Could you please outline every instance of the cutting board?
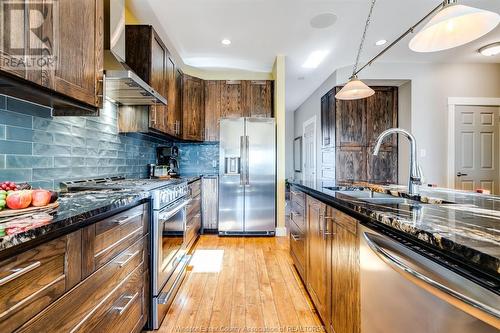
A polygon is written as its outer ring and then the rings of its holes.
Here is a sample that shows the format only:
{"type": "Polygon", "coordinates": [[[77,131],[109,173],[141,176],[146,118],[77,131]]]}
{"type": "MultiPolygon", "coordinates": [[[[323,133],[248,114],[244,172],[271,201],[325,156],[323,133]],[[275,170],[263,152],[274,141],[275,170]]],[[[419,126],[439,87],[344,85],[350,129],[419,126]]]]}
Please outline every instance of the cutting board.
{"type": "Polygon", "coordinates": [[[0,218],[19,216],[30,214],[33,214],[41,212],[46,212],[54,210],[58,208],[59,204],[57,201],[55,202],[42,207],[27,207],[29,208],[15,210],[7,208],[1,211],[0,212],[0,218]]]}

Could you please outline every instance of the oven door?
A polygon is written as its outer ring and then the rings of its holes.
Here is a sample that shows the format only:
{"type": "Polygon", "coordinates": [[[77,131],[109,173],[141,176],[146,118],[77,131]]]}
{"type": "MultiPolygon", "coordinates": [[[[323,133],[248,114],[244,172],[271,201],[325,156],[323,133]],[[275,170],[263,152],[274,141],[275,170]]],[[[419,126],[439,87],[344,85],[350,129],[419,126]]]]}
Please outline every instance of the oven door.
{"type": "Polygon", "coordinates": [[[154,212],[153,257],[152,283],[153,291],[153,295],[157,296],[186,253],[182,246],[184,241],[186,224],[186,207],[192,199],[184,198],[179,200],[163,209],[154,212]]]}

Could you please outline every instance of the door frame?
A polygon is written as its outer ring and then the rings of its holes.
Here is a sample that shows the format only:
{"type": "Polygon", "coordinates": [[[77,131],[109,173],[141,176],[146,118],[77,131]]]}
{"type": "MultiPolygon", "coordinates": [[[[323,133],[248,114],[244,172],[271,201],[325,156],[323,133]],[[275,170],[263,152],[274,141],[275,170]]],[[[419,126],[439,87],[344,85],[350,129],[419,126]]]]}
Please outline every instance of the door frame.
{"type": "Polygon", "coordinates": [[[448,97],[448,145],[447,178],[447,188],[455,188],[455,116],[456,106],[496,106],[500,107],[500,98],[478,97],[448,97]]]}
{"type": "Polygon", "coordinates": [[[305,166],[305,158],[304,158],[306,150],[305,147],[305,135],[304,137],[306,127],[311,124],[313,124],[314,131],[313,132],[313,141],[314,145],[313,150],[313,155],[315,166],[315,170],[313,186],[316,187],[317,177],[317,123],[317,117],[315,114],[314,116],[310,118],[303,123],[303,127],[302,136],[303,137],[302,144],[303,159],[302,164],[302,179],[304,182],[306,177],[305,166]]]}

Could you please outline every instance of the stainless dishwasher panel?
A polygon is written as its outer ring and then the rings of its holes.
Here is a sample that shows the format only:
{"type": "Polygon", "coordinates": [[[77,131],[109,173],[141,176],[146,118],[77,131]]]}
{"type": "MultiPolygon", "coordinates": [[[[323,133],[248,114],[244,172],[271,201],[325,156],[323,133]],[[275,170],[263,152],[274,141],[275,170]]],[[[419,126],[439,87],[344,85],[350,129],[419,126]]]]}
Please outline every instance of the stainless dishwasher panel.
{"type": "Polygon", "coordinates": [[[218,229],[218,176],[204,176],[202,179],[202,190],[201,194],[202,198],[202,226],[203,230],[207,229],[214,230],[218,229]]]}
{"type": "Polygon", "coordinates": [[[361,333],[440,333],[444,332],[465,333],[497,333],[500,324],[499,317],[500,297],[495,294],[392,240],[388,237],[363,226],[359,234],[360,248],[361,310],[361,333]]]}

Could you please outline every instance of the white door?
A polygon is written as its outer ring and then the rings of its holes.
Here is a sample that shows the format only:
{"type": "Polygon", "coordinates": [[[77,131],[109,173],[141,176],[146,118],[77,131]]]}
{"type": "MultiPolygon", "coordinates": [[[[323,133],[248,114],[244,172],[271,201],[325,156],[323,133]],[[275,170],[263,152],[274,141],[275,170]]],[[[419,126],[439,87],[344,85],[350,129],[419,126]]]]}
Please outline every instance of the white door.
{"type": "Polygon", "coordinates": [[[496,106],[469,106],[457,105],[455,116],[455,188],[472,191],[478,189],[485,189],[490,190],[492,194],[500,194],[499,167],[500,157],[499,146],[500,107],[496,106]]]}
{"type": "Polygon", "coordinates": [[[313,117],[305,122],[303,125],[303,149],[304,153],[303,162],[303,168],[302,173],[304,182],[313,186],[316,186],[316,117],[313,117]]]}

